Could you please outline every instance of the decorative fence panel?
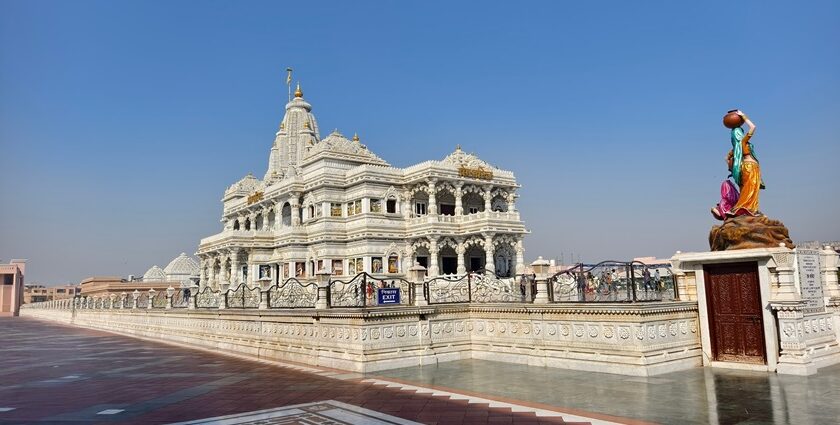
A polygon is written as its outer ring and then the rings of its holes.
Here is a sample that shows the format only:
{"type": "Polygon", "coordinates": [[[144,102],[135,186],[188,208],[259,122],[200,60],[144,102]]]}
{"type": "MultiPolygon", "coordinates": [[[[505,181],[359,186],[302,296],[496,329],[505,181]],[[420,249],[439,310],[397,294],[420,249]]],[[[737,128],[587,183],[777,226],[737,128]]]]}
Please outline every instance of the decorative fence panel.
{"type": "Polygon", "coordinates": [[[167,304],[167,295],[166,291],[158,291],[151,300],[152,304],[152,308],[165,308],[167,304]]]}
{"type": "Polygon", "coordinates": [[[313,282],[305,284],[294,278],[288,278],[285,282],[276,284],[271,286],[268,291],[269,308],[314,308],[318,297],[317,284],[313,282]]]}
{"type": "Polygon", "coordinates": [[[368,290],[373,289],[367,283],[368,274],[364,273],[360,273],[348,281],[336,280],[331,280],[329,283],[328,293],[331,307],[365,307],[368,303],[368,299],[376,295],[374,294],[368,294],[368,290]]]}
{"type": "Polygon", "coordinates": [[[218,309],[220,304],[221,296],[219,292],[212,289],[212,288],[208,286],[198,291],[196,295],[196,308],[213,308],[218,309]]]}
{"type": "Polygon", "coordinates": [[[260,287],[249,288],[246,283],[242,283],[235,289],[227,293],[227,308],[258,308],[260,303],[260,287]]]}
{"type": "Polygon", "coordinates": [[[462,276],[444,276],[431,279],[425,282],[426,298],[430,304],[455,303],[467,303],[471,301],[470,274],[462,276]]]}
{"type": "Polygon", "coordinates": [[[176,290],[173,294],[172,299],[172,308],[187,308],[192,297],[192,288],[181,288],[176,290]]]}
{"type": "Polygon", "coordinates": [[[139,296],[138,295],[137,304],[138,308],[148,308],[149,302],[149,296],[147,292],[141,292],[139,296]]]}

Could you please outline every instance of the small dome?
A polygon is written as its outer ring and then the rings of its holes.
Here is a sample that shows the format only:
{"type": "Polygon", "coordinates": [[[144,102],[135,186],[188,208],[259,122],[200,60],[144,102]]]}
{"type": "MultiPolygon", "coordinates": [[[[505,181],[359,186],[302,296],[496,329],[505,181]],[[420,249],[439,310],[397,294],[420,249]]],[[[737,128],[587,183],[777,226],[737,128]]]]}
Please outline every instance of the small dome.
{"type": "Polygon", "coordinates": [[[471,153],[464,152],[458,144],[455,151],[444,158],[442,162],[457,167],[466,167],[475,168],[492,169],[496,168],[471,153]]]}
{"type": "Polygon", "coordinates": [[[230,186],[226,191],[226,193],[239,192],[246,193],[250,193],[261,188],[261,184],[260,180],[255,177],[250,173],[241,179],[237,182],[230,186]]]}
{"type": "Polygon", "coordinates": [[[164,269],[167,280],[176,281],[180,281],[180,279],[172,279],[177,277],[188,276],[198,274],[199,270],[199,264],[192,258],[183,253],[182,253],[170,262],[164,269]]]}
{"type": "Polygon", "coordinates": [[[156,265],[154,265],[144,273],[143,277],[143,281],[153,282],[157,282],[164,281],[166,278],[165,271],[156,265]]]}

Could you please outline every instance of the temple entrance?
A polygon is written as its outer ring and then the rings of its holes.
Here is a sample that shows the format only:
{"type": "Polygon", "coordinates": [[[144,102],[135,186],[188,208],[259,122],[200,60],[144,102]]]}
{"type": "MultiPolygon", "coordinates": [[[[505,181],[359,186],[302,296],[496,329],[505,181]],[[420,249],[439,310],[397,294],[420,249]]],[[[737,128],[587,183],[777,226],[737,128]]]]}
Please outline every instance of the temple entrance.
{"type": "Polygon", "coordinates": [[[731,264],[704,265],[705,283],[710,335],[714,361],[766,364],[766,357],[759,283],[756,263],[731,263],[731,264]]]}
{"type": "Polygon", "coordinates": [[[426,256],[417,256],[416,259],[419,264],[424,267],[428,269],[428,262],[429,264],[428,257],[426,256]]]}
{"type": "Polygon", "coordinates": [[[443,275],[456,274],[457,272],[457,256],[443,256],[441,259],[441,271],[443,275]]]}
{"type": "Polygon", "coordinates": [[[469,270],[467,271],[471,272],[480,270],[484,268],[484,258],[482,257],[470,257],[469,266],[469,270]]]}

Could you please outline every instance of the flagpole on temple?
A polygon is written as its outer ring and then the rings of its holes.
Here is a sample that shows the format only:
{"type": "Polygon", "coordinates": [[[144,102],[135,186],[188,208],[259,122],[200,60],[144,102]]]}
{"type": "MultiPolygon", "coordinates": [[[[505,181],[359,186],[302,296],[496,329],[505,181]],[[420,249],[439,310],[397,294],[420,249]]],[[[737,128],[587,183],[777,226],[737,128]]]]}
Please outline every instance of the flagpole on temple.
{"type": "Polygon", "coordinates": [[[288,100],[290,103],[292,98],[291,91],[292,73],[293,69],[291,67],[287,67],[286,72],[287,70],[287,77],[286,81],[288,90],[288,100]]]}

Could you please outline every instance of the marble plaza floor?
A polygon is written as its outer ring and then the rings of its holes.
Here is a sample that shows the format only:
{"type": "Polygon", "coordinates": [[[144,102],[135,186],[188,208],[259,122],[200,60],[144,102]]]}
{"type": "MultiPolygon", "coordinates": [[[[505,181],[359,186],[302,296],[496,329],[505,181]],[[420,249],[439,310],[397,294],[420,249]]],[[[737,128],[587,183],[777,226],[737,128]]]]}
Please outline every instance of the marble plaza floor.
{"type": "Polygon", "coordinates": [[[627,419],[587,412],[571,411],[534,403],[524,403],[505,397],[483,397],[401,384],[348,372],[290,364],[269,364],[106,333],[24,318],[0,318],[0,424],[39,423],[125,423],[148,424],[181,422],[231,424],[448,424],[602,424],[627,423],[627,419]]]}
{"type": "Polygon", "coordinates": [[[429,367],[397,369],[378,373],[379,377],[422,385],[442,387],[464,392],[479,392],[489,396],[498,395],[550,405],[639,419],[666,424],[840,424],[840,365],[821,369],[816,376],[803,377],[757,372],[702,368],[651,377],[636,377],[517,365],[479,360],[463,360],[429,367]]]}
{"type": "Polygon", "coordinates": [[[569,371],[474,360],[445,363],[435,366],[394,370],[365,375],[292,364],[268,364],[84,329],[21,318],[0,318],[0,423],[168,423],[177,422],[231,424],[391,424],[616,423],[825,424],[840,423],[840,366],[826,368],[813,377],[794,377],[763,373],[699,369],[646,378],[569,371]]]}

